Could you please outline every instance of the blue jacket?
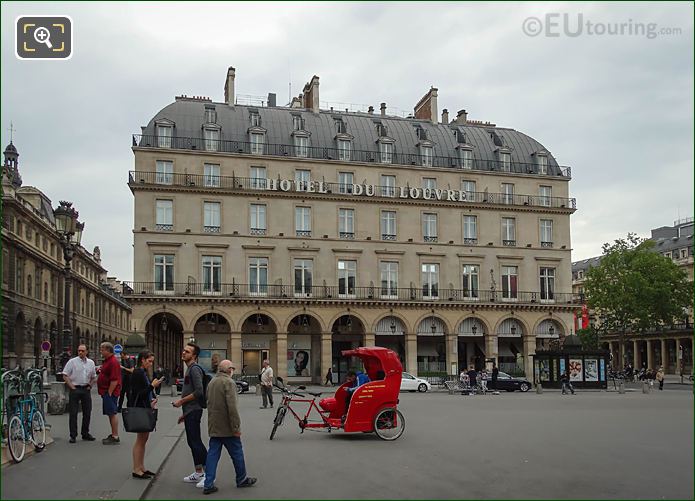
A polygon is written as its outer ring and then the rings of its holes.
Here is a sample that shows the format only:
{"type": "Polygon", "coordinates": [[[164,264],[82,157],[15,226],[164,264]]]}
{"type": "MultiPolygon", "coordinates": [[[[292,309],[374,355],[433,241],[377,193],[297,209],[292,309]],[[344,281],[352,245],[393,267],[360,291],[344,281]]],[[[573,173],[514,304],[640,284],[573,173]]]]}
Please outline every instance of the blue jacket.
{"type": "Polygon", "coordinates": [[[370,380],[367,374],[360,372],[356,374],[356,380],[353,382],[353,386],[352,386],[346,389],[348,390],[346,391],[353,392],[360,386],[366,383],[370,382],[370,380]]]}

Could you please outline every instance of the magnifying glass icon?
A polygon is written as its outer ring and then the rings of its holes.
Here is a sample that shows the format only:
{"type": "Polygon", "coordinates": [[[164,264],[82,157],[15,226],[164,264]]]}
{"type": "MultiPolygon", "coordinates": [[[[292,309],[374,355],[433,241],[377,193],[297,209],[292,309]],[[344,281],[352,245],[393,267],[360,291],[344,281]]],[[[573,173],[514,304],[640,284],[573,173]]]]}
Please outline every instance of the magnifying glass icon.
{"type": "Polygon", "coordinates": [[[50,41],[50,32],[47,28],[43,27],[38,27],[34,32],[34,38],[37,43],[44,43],[50,49],[52,48],[52,44],[50,41]]]}

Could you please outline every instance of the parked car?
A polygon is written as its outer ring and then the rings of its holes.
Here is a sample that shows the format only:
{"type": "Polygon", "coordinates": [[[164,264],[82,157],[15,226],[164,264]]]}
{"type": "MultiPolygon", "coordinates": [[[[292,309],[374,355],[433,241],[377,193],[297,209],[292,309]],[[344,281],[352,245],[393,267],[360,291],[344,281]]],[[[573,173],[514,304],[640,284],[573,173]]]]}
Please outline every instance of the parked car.
{"type": "MultiPolygon", "coordinates": [[[[247,381],[239,380],[235,380],[237,387],[238,394],[239,393],[249,392],[249,384],[247,381]]],[[[176,378],[176,383],[177,391],[181,393],[183,385],[184,378],[176,378]]]]}
{"type": "MultiPolygon", "coordinates": [[[[497,386],[497,391],[505,391],[512,392],[516,390],[523,392],[527,392],[532,386],[530,382],[524,377],[515,377],[501,371],[498,373],[497,386]]],[[[491,385],[491,379],[488,382],[488,389],[491,385]]]]}
{"type": "Polygon", "coordinates": [[[431,389],[431,384],[427,381],[423,379],[417,378],[406,372],[402,373],[401,391],[408,391],[415,392],[413,391],[425,392],[431,389]]]}

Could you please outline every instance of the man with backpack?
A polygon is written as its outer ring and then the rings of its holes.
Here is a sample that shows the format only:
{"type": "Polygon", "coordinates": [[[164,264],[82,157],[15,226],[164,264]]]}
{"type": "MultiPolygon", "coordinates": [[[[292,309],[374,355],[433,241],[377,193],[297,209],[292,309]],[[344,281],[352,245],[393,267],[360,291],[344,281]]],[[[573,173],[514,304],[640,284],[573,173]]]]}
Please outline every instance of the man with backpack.
{"type": "Polygon", "coordinates": [[[198,359],[200,352],[200,346],[188,342],[182,353],[182,360],[186,366],[181,398],[171,403],[175,407],[183,407],[183,413],[178,422],[184,422],[187,441],[192,453],[195,471],[184,478],[184,482],[199,484],[202,488],[205,475],[204,471],[207,455],[207,450],[201,439],[201,422],[203,410],[206,406],[206,387],[210,377],[198,363],[198,359]]]}

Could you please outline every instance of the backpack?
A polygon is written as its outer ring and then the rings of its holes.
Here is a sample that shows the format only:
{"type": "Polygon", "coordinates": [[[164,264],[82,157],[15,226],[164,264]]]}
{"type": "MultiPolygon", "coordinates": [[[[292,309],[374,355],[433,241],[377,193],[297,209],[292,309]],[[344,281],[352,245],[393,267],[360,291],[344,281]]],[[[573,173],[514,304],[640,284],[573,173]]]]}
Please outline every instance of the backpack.
{"type": "Polygon", "coordinates": [[[198,400],[199,405],[203,408],[207,408],[207,390],[209,382],[212,380],[212,376],[205,371],[199,364],[195,363],[189,369],[190,371],[194,366],[199,368],[201,370],[203,377],[202,376],[203,384],[203,396],[198,400]]]}

